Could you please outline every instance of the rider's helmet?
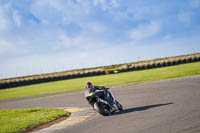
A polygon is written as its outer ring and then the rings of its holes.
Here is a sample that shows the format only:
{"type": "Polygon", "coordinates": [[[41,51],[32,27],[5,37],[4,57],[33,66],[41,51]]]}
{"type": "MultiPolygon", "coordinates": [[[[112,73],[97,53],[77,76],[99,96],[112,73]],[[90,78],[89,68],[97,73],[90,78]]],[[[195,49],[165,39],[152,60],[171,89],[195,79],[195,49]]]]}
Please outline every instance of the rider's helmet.
{"type": "Polygon", "coordinates": [[[90,88],[92,85],[92,83],[91,82],[87,82],[86,84],[86,88],[90,88]]]}

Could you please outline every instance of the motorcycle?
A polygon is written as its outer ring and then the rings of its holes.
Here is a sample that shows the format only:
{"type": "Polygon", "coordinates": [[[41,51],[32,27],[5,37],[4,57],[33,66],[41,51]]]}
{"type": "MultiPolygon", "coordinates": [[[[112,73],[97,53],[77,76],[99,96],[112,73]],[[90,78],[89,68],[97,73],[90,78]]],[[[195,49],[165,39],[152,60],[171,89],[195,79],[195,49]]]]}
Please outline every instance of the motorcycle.
{"type": "Polygon", "coordinates": [[[123,110],[123,106],[117,101],[115,99],[113,95],[107,90],[97,90],[94,92],[89,92],[88,88],[85,92],[85,97],[89,103],[91,106],[92,104],[93,109],[99,113],[100,114],[104,116],[107,116],[117,111],[117,110],[121,111],[123,110]]]}

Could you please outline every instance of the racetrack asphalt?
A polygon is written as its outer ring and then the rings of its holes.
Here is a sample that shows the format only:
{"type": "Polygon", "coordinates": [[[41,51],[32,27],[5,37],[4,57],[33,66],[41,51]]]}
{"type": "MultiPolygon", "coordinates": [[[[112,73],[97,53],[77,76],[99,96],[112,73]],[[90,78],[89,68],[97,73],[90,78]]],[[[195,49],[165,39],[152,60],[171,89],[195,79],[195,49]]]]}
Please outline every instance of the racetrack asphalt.
{"type": "MultiPolygon", "coordinates": [[[[124,106],[124,110],[121,112],[117,112],[110,116],[105,117],[98,114],[89,119],[84,121],[62,129],[54,132],[59,133],[104,133],[170,133],[200,133],[200,75],[196,75],[198,76],[193,76],[159,81],[148,83],[133,85],[114,86],[110,90],[114,95],[116,99],[124,106]]],[[[16,99],[3,101],[0,101],[0,108],[10,108],[8,109],[17,108],[23,108],[46,107],[51,107],[53,108],[58,107],[90,107],[84,97],[84,91],[77,91],[75,92],[69,92],[46,95],[16,99]]]]}

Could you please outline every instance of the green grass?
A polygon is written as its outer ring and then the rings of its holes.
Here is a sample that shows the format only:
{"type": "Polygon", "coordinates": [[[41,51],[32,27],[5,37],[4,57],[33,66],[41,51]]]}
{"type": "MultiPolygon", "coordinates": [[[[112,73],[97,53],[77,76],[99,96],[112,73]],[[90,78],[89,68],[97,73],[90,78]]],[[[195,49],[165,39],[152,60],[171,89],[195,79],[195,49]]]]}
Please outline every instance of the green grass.
{"type": "Polygon", "coordinates": [[[12,88],[8,89],[0,90],[0,100],[4,100],[9,99],[22,97],[27,96],[31,96],[35,95],[52,93],[68,91],[79,90],[84,88],[87,81],[93,82],[96,85],[109,86],[129,83],[134,84],[148,82],[160,80],[165,79],[180,77],[192,75],[200,74],[200,62],[195,62],[197,63],[191,63],[173,66],[160,68],[144,70],[140,71],[135,71],[122,73],[109,75],[96,76],[94,77],[80,78],[67,80],[52,82],[27,86],[21,87],[12,88]]]}
{"type": "Polygon", "coordinates": [[[61,117],[62,116],[69,116],[69,112],[65,111],[62,109],[55,109],[41,108],[37,108],[35,109],[12,109],[14,110],[8,109],[1,109],[0,112],[0,133],[11,133],[24,132],[28,128],[34,127],[41,124],[54,120],[61,117]]]}

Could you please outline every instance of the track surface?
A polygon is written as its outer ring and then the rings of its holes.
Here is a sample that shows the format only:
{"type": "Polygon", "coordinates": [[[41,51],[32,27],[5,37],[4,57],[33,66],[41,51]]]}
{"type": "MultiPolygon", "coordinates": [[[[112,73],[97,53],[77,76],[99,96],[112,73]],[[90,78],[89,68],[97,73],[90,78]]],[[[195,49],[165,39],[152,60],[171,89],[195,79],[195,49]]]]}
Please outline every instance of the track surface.
{"type": "MultiPolygon", "coordinates": [[[[124,111],[115,114],[111,116],[105,117],[97,114],[92,118],[69,127],[69,126],[63,129],[55,132],[62,133],[105,133],[109,132],[110,133],[200,133],[200,75],[195,76],[182,78],[166,80],[155,82],[135,85],[117,86],[111,89],[117,100],[121,102],[124,107],[124,111]]],[[[21,108],[44,107],[89,107],[89,106],[84,98],[84,91],[79,91],[77,92],[63,93],[58,95],[54,95],[35,97],[24,98],[20,99],[3,101],[0,102],[0,108],[21,108]]]]}

